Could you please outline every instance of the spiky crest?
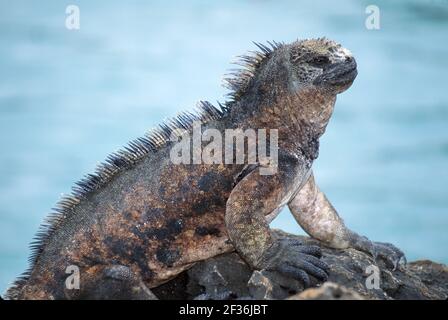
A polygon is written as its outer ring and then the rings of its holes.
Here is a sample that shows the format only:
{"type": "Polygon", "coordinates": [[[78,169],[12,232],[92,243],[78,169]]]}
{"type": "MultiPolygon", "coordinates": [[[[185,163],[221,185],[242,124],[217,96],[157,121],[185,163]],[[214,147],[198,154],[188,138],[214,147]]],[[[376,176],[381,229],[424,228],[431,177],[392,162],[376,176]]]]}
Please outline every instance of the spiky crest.
{"type": "Polygon", "coordinates": [[[273,42],[267,41],[268,45],[260,44],[262,43],[252,42],[258,47],[259,51],[249,51],[248,55],[237,56],[237,60],[233,63],[240,66],[240,68],[230,70],[231,72],[225,75],[224,82],[224,86],[231,90],[228,94],[231,102],[238,101],[245,93],[260,66],[270,58],[273,52],[285,44],[272,41],[273,42]]]}

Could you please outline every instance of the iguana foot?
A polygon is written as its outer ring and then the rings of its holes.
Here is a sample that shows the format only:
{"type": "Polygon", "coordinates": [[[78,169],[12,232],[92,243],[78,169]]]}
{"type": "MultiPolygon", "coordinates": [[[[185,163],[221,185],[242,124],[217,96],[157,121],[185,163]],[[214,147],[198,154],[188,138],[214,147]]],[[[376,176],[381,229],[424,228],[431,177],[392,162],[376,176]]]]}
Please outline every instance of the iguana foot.
{"type": "Polygon", "coordinates": [[[352,242],[351,247],[358,250],[369,254],[374,257],[376,262],[379,258],[385,261],[387,266],[391,266],[393,271],[397,269],[401,261],[405,266],[406,262],[406,258],[403,252],[395,246],[393,244],[380,242],[374,242],[370,240],[366,237],[355,234],[352,237],[352,242]]]}
{"type": "Polygon", "coordinates": [[[305,245],[298,240],[288,239],[279,240],[267,250],[262,259],[261,267],[265,270],[277,272],[285,276],[291,277],[300,281],[304,284],[305,287],[309,287],[311,282],[309,277],[310,275],[323,282],[328,279],[329,266],[319,259],[321,256],[321,250],[318,246],[310,245],[305,245]]]}

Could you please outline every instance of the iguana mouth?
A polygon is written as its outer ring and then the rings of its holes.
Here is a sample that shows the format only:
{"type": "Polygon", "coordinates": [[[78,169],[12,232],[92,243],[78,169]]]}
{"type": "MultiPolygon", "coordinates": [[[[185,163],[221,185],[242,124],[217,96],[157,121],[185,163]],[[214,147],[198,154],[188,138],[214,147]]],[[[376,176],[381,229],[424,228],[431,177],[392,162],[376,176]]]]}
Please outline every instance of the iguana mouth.
{"type": "Polygon", "coordinates": [[[334,81],[330,80],[329,83],[337,85],[341,84],[345,84],[350,83],[354,81],[358,73],[356,67],[355,68],[341,72],[335,79],[334,81]]]}
{"type": "Polygon", "coordinates": [[[315,85],[331,85],[338,86],[350,84],[354,81],[357,75],[357,65],[355,59],[351,57],[347,57],[346,60],[347,61],[335,63],[329,66],[323,70],[323,74],[317,77],[314,82],[315,85]]]}

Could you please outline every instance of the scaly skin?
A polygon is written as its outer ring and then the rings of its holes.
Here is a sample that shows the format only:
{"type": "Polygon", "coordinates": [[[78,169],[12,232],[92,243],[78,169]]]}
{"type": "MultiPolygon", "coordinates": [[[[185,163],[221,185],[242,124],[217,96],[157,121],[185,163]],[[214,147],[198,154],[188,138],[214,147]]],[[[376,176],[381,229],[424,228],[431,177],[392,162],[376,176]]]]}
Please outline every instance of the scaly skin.
{"type": "MultiPolygon", "coordinates": [[[[224,106],[224,112],[205,110],[206,115],[202,119],[202,129],[213,128],[224,134],[224,130],[233,128],[278,129],[278,171],[272,175],[261,175],[260,170],[270,164],[174,164],[170,158],[171,142],[155,133],[150,140],[132,145],[132,152],[110,160],[111,168],[102,169],[97,177],[81,184],[85,190],[62,203],[62,211],[39,241],[32,266],[27,275],[8,291],[7,297],[15,299],[80,299],[85,298],[104,299],[108,298],[149,299],[155,298],[149,289],[168,281],[197,262],[235,249],[253,269],[269,269],[300,279],[307,285],[311,276],[325,281],[329,269],[320,259],[320,248],[291,242],[278,242],[272,238],[268,224],[287,203],[297,220],[307,232],[329,246],[344,247],[353,246],[372,253],[377,246],[348,230],[326,199],[316,189],[311,171],[312,164],[318,153],[318,139],[324,132],[333,110],[337,94],[348,89],[356,76],[356,64],[350,53],[335,42],[324,39],[299,41],[286,45],[273,44],[271,49],[259,44],[262,53],[256,54],[254,58],[246,57],[251,74],[238,76],[229,82],[233,89],[233,99],[224,106]],[[79,290],[70,290],[65,287],[66,268],[71,265],[79,266],[81,278],[79,290]]],[[[392,247],[391,255],[398,252],[392,247]]]]}

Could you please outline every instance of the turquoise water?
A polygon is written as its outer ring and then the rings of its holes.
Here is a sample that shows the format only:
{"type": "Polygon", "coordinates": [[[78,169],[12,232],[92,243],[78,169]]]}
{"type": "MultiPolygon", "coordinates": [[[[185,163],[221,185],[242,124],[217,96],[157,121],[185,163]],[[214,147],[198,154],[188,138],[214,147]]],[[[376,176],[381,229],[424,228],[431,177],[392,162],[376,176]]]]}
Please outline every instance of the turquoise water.
{"type": "MultiPolygon", "coordinates": [[[[447,171],[448,149],[448,95],[447,91],[448,51],[448,1],[374,1],[381,11],[381,30],[367,30],[364,25],[367,2],[363,1],[296,1],[187,1],[129,1],[125,2],[95,1],[0,1],[0,234],[0,292],[26,268],[29,243],[42,220],[63,193],[68,193],[73,182],[90,171],[111,152],[178,111],[191,108],[198,99],[222,100],[226,90],[220,86],[222,75],[232,66],[228,63],[233,57],[255,48],[251,41],[291,41],[298,38],[326,36],[340,42],[354,53],[359,65],[359,75],[351,89],[339,97],[334,116],[321,143],[320,157],[315,164],[315,174],[318,182],[351,228],[376,240],[392,242],[404,250],[409,259],[426,258],[448,263],[448,222],[447,171]],[[81,30],[71,32],[65,28],[65,9],[68,4],[78,4],[81,14],[81,30]]],[[[298,234],[300,230],[286,210],[272,224],[298,234]]]]}

